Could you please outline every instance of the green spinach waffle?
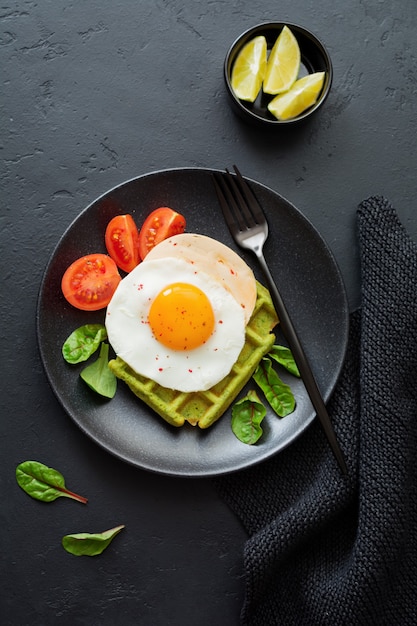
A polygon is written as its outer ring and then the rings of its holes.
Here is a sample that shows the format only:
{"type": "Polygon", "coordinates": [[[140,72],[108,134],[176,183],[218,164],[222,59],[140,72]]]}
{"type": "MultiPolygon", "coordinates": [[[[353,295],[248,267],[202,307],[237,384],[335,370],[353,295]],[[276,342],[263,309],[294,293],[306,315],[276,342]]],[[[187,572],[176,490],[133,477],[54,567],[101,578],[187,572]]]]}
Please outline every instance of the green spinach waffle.
{"type": "Polygon", "coordinates": [[[275,341],[275,336],[272,332],[278,321],[268,290],[257,281],[257,298],[254,310],[246,328],[245,343],[239,356],[228,375],[208,390],[204,391],[186,393],[166,388],[151,380],[138,374],[119,357],[110,361],[109,366],[116,376],[127,384],[133,393],[150,407],[168,423],[177,427],[183,426],[186,422],[194,426],[197,425],[203,429],[207,428],[217,421],[230,405],[251,377],[262,357],[269,352],[275,341]]]}

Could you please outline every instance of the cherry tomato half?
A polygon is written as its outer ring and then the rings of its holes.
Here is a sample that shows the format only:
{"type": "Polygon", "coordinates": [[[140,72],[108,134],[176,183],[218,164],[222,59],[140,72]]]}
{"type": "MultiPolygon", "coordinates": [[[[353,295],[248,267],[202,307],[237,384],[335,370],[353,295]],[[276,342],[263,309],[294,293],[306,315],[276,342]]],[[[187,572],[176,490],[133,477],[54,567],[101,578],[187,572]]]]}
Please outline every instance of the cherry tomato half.
{"type": "Polygon", "coordinates": [[[137,266],[141,259],[139,253],[139,231],[131,215],[118,215],[111,219],[106,229],[105,236],[105,243],[108,253],[120,269],[126,272],[130,272],[137,266]]]}
{"type": "Polygon", "coordinates": [[[76,308],[89,311],[95,311],[106,307],[110,301],[121,279],[119,272],[115,263],[108,255],[98,253],[84,256],[73,262],[64,273],[61,283],[62,292],[67,301],[76,308]]]}
{"type": "Polygon", "coordinates": [[[143,260],[153,247],[162,241],[173,235],[179,234],[184,232],[186,224],[185,218],[180,214],[168,207],[160,207],[151,212],[144,222],[139,234],[139,254],[143,260]]]}

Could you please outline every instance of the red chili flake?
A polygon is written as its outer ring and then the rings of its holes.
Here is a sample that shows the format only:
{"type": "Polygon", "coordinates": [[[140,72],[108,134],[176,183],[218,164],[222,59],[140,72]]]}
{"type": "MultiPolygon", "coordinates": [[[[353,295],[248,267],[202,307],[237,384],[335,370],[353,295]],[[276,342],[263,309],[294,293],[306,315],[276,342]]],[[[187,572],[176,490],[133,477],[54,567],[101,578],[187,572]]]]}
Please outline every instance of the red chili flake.
{"type": "Polygon", "coordinates": [[[230,273],[233,275],[235,275],[235,270],[234,272],[233,268],[230,268],[230,273]]]}
{"type": "Polygon", "coordinates": [[[223,324],[223,320],[219,320],[219,324],[223,324]]]}
{"type": "Polygon", "coordinates": [[[161,372],[163,371],[163,368],[161,367],[157,370],[161,372]]]}
{"type": "Polygon", "coordinates": [[[138,291],[142,290],[144,287],[143,283],[142,283],[138,285],[137,288],[138,291]]]}
{"type": "Polygon", "coordinates": [[[191,372],[194,370],[190,369],[188,371],[189,373],[193,373],[191,372]]]}

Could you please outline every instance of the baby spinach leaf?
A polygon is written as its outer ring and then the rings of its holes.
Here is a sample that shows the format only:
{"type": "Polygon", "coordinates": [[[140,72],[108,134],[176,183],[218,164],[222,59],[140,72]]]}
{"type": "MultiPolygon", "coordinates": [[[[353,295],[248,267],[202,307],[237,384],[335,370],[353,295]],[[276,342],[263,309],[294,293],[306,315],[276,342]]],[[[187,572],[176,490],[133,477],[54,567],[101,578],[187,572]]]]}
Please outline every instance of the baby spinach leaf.
{"type": "Polygon", "coordinates": [[[257,394],[254,390],[250,390],[246,396],[234,404],[232,411],[232,420],[231,424],[232,430],[236,437],[242,442],[250,445],[256,443],[263,433],[261,423],[266,414],[266,409],[260,400],[257,394]]]}
{"type": "Polygon", "coordinates": [[[101,345],[99,358],[93,363],[84,368],[80,374],[81,377],[92,390],[105,397],[109,398],[113,398],[116,392],[117,386],[117,380],[115,376],[108,367],[109,357],[109,345],[103,342],[101,345]]]}
{"type": "Polygon", "coordinates": [[[66,551],[76,556],[93,556],[101,554],[108,546],[113,539],[125,526],[124,525],[120,525],[109,530],[99,533],[94,534],[86,533],[71,534],[67,535],[62,538],[62,545],[66,551]]]}
{"type": "Polygon", "coordinates": [[[288,347],[278,345],[274,345],[268,354],[269,357],[273,359],[280,364],[290,373],[297,377],[300,377],[300,374],[291,351],[288,347]]]}
{"type": "Polygon", "coordinates": [[[62,353],[65,360],[71,364],[76,364],[80,362],[85,361],[97,350],[101,342],[107,339],[107,332],[105,326],[101,324],[87,324],[78,328],[71,333],[64,343],[62,349],[62,353]]]}
{"type": "Polygon", "coordinates": [[[41,463],[36,461],[26,461],[19,464],[16,469],[16,479],[18,484],[27,494],[36,499],[46,502],[50,502],[62,496],[76,500],[82,503],[87,503],[87,498],[74,493],[66,489],[64,478],[60,472],[41,463]]]}
{"type": "Polygon", "coordinates": [[[281,380],[278,375],[272,367],[272,363],[269,358],[264,357],[259,364],[253,376],[254,380],[264,392],[265,396],[272,408],[279,417],[283,417],[294,411],[295,406],[295,400],[290,387],[281,380]]]}

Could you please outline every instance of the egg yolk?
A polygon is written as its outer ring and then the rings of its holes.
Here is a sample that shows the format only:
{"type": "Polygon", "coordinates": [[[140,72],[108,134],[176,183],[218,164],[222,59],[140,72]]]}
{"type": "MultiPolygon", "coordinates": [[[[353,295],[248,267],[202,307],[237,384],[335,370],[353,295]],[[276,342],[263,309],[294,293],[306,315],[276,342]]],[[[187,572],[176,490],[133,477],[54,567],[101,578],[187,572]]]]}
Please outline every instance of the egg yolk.
{"type": "Polygon", "coordinates": [[[148,317],[149,324],[155,338],[165,346],[174,350],[191,350],[200,346],[205,343],[213,332],[215,320],[213,311],[210,301],[202,290],[191,284],[178,282],[169,285],[156,296],[151,305],[148,317]]]}

